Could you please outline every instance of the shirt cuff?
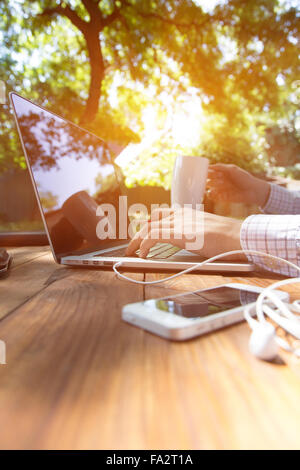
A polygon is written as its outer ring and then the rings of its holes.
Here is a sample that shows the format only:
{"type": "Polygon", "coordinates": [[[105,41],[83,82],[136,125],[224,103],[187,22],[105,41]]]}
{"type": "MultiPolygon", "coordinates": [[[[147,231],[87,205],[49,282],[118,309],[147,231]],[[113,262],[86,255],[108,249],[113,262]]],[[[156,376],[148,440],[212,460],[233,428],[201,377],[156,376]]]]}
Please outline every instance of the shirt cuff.
{"type": "Polygon", "coordinates": [[[294,197],[293,193],[286,189],[276,184],[270,184],[270,192],[268,200],[266,204],[262,209],[263,212],[267,214],[293,214],[294,197]]]}
{"type": "MultiPolygon", "coordinates": [[[[240,236],[241,245],[243,250],[253,250],[277,256],[293,263],[299,266],[299,262],[298,247],[300,239],[300,215],[253,215],[245,219],[242,225],[240,236]]],[[[258,255],[245,254],[251,262],[264,269],[284,275],[294,277],[300,276],[299,271],[278,260],[273,259],[258,255]]]]}

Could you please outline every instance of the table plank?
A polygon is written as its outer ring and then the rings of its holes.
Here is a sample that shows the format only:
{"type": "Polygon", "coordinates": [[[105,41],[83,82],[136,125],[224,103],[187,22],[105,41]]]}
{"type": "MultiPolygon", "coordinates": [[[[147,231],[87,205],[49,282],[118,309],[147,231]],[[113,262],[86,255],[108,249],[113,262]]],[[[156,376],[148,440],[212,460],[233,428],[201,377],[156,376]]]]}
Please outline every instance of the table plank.
{"type": "Polygon", "coordinates": [[[48,281],[57,271],[65,268],[55,263],[51,253],[49,253],[49,249],[43,250],[39,249],[34,251],[31,247],[26,249],[19,249],[9,250],[14,256],[13,264],[8,274],[5,278],[1,278],[0,283],[0,297],[1,301],[0,308],[0,319],[4,317],[20,305],[25,302],[44,288],[48,281]]]}
{"type": "MultiPolygon", "coordinates": [[[[7,352],[7,365],[0,367],[0,393],[1,413],[0,448],[63,448],[89,446],[101,447],[102,438],[106,445],[105,436],[111,437],[118,425],[118,407],[126,416],[126,421],[130,419],[127,408],[126,397],[128,390],[127,372],[136,371],[135,356],[142,350],[143,332],[139,329],[128,335],[127,325],[120,320],[121,305],[137,300],[142,300],[142,287],[116,280],[115,274],[110,272],[91,271],[66,268],[71,276],[53,282],[0,322],[0,338],[6,342],[7,352]]],[[[143,278],[138,274],[130,274],[136,278],[143,278]]]]}
{"type": "MultiPolygon", "coordinates": [[[[287,354],[281,354],[283,364],[272,364],[259,361],[249,353],[248,344],[250,331],[246,323],[226,328],[183,344],[181,349],[190,348],[187,352],[191,361],[186,360],[185,384],[196,384],[193,374],[198,374],[199,383],[207,387],[205,402],[211,414],[208,421],[218,424],[223,437],[219,439],[215,433],[213,448],[232,448],[236,449],[253,448],[300,448],[299,430],[300,426],[298,413],[293,412],[295,400],[300,391],[300,361],[287,354]]],[[[279,276],[256,274],[233,277],[213,275],[186,275],[161,284],[145,286],[145,298],[152,298],[210,287],[229,282],[238,282],[265,287],[278,280],[279,276]]],[[[186,400],[191,396],[190,403],[194,403],[194,410],[190,404],[190,415],[196,420],[207,423],[207,417],[203,416],[203,409],[187,385],[186,400]]],[[[300,298],[300,286],[292,285],[287,288],[292,298],[300,298]]],[[[146,274],[146,280],[151,281],[167,277],[162,274],[146,274]]],[[[210,443],[204,447],[210,448],[210,443]]]]}
{"type": "MultiPolygon", "coordinates": [[[[187,275],[168,282],[164,285],[145,287],[116,279],[115,273],[96,270],[72,269],[56,265],[47,253],[30,260],[25,250],[19,259],[28,260],[16,267],[7,280],[1,280],[0,287],[8,280],[9,298],[13,298],[17,287],[28,284],[7,316],[0,321],[0,336],[7,344],[7,365],[0,367],[0,448],[47,449],[116,449],[193,449],[300,448],[300,411],[297,406],[300,389],[300,367],[298,361],[285,355],[286,365],[270,364],[258,361],[248,353],[249,330],[244,323],[183,343],[170,342],[121,321],[121,309],[124,304],[148,298],[230,282],[244,282],[264,286],[273,281],[272,276],[255,275],[231,277],[211,275],[187,275]],[[26,297],[31,276],[35,284],[35,293],[26,297]]],[[[166,276],[159,274],[146,274],[148,280],[166,276]]],[[[290,287],[293,294],[300,294],[300,288],[290,287]]],[[[130,273],[133,278],[142,279],[142,275],[130,273]]]]}
{"type": "MultiPolygon", "coordinates": [[[[253,285],[264,288],[284,278],[283,276],[274,275],[271,273],[254,273],[241,276],[234,276],[211,274],[189,274],[156,284],[145,285],[145,299],[157,298],[187,292],[208,288],[227,283],[239,283],[253,285]]],[[[287,286],[282,287],[282,289],[288,292],[292,301],[300,297],[300,284],[292,284],[287,286]]],[[[148,281],[153,281],[162,280],[167,277],[168,277],[172,274],[152,273],[147,273],[145,279],[148,281]]]]}
{"type": "Polygon", "coordinates": [[[46,254],[49,254],[50,251],[49,246],[40,247],[36,247],[32,246],[34,247],[11,247],[7,248],[8,253],[12,255],[13,259],[11,269],[15,269],[18,266],[27,262],[33,261],[35,259],[46,254]]]}
{"type": "MultiPolygon", "coordinates": [[[[266,287],[272,283],[282,279],[282,277],[268,273],[251,273],[240,276],[228,275],[209,274],[205,273],[201,274],[197,274],[193,273],[180,276],[164,282],[145,286],[145,298],[164,296],[171,294],[177,294],[181,292],[189,291],[207,288],[226,283],[239,282],[239,283],[255,285],[262,287],[266,287]]],[[[161,273],[146,273],[146,281],[154,281],[161,280],[176,273],[163,274],[161,273]]],[[[295,289],[291,288],[291,292],[295,289]]]]}

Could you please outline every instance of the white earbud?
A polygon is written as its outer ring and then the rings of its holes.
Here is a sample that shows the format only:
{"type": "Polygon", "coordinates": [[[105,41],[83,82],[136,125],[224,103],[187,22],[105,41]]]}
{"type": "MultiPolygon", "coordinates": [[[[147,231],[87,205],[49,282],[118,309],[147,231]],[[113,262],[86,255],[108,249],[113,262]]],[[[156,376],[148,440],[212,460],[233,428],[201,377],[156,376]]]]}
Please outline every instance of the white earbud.
{"type": "Polygon", "coordinates": [[[264,360],[269,361],[273,360],[278,354],[278,345],[276,339],[276,331],[274,327],[269,323],[261,323],[253,319],[252,320],[250,325],[253,330],[250,337],[249,344],[249,348],[251,353],[260,359],[264,360]]]}
{"type": "Polygon", "coordinates": [[[249,342],[249,349],[252,354],[258,358],[262,360],[270,361],[274,359],[278,355],[279,347],[277,340],[276,331],[272,324],[268,323],[264,318],[262,313],[261,322],[253,318],[252,315],[256,313],[256,306],[249,305],[245,307],[244,314],[246,320],[252,331],[249,342]]]}

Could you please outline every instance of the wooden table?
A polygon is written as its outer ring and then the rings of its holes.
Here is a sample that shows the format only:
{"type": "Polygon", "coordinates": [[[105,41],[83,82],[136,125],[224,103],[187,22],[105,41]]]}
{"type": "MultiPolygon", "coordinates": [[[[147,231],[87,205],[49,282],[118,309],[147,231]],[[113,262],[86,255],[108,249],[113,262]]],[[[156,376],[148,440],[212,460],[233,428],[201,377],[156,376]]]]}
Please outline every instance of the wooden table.
{"type": "MultiPolygon", "coordinates": [[[[300,362],[286,354],[283,358],[284,364],[263,363],[252,357],[248,351],[249,330],[245,323],[183,343],[173,343],[121,322],[121,308],[125,303],[228,282],[244,282],[266,287],[273,278],[250,275],[235,278],[215,275],[188,275],[155,287],[145,287],[118,280],[113,272],[67,268],[55,264],[48,248],[18,248],[10,250],[14,256],[14,263],[9,277],[0,280],[0,338],[7,343],[7,365],[0,365],[0,447],[24,449],[233,449],[260,448],[300,448],[300,362]]],[[[146,274],[148,280],[164,275],[146,274]]],[[[130,274],[138,279],[143,279],[143,274],[130,274]]],[[[296,286],[289,291],[297,295],[296,286]]]]}

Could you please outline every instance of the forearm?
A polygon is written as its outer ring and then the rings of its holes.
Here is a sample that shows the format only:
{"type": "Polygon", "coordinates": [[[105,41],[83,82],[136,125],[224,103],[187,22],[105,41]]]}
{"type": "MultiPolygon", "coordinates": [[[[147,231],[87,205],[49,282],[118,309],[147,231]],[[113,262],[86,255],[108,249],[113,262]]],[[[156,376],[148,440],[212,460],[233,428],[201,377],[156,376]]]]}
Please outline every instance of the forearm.
{"type": "MultiPolygon", "coordinates": [[[[300,258],[298,254],[300,242],[300,215],[252,215],[243,222],[240,235],[242,249],[247,250],[253,250],[277,256],[300,266],[300,258]]],[[[269,259],[265,257],[257,255],[247,255],[248,259],[262,268],[274,272],[284,275],[298,278],[299,274],[297,270],[287,266],[285,263],[269,259]]]]}
{"type": "Polygon", "coordinates": [[[255,178],[253,188],[251,192],[251,195],[249,195],[249,203],[258,205],[260,207],[264,207],[267,203],[269,199],[271,187],[270,183],[266,181],[255,178]]]}

